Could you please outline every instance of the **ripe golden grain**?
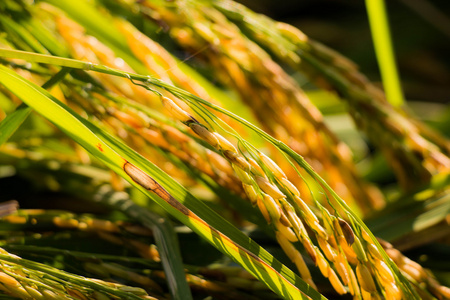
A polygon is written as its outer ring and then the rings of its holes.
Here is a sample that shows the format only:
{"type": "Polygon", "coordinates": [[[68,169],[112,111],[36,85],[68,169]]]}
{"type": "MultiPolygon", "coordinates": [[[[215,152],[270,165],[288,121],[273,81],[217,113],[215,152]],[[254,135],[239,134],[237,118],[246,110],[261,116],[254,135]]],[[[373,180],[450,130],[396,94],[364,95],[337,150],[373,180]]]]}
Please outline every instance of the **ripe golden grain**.
{"type": "Polygon", "coordinates": [[[204,140],[213,147],[216,148],[218,147],[219,143],[219,141],[216,136],[208,130],[208,129],[201,125],[196,123],[192,123],[191,122],[190,127],[200,138],[204,140]]]}
{"type": "Polygon", "coordinates": [[[242,181],[243,184],[248,185],[253,185],[254,181],[247,172],[243,171],[240,167],[235,165],[236,164],[232,164],[232,167],[240,181],[242,181]]]}
{"type": "Polygon", "coordinates": [[[401,290],[398,287],[395,283],[396,282],[392,282],[388,283],[386,281],[383,285],[386,295],[386,299],[393,300],[399,300],[403,298],[401,290]]]}
{"type": "Polygon", "coordinates": [[[6,286],[17,287],[15,286],[20,286],[20,283],[13,277],[5,273],[0,271],[0,283],[6,286]]]}
{"type": "Polygon", "coordinates": [[[281,199],[286,198],[286,195],[285,195],[279,190],[277,186],[276,186],[270,182],[265,178],[264,177],[256,176],[255,180],[259,187],[266,193],[275,199],[281,199]]]}
{"type": "Polygon", "coordinates": [[[333,262],[336,260],[336,256],[337,256],[335,251],[327,241],[321,238],[318,238],[317,240],[319,245],[328,261],[333,262]]]}
{"type": "Polygon", "coordinates": [[[360,261],[367,262],[368,260],[368,259],[362,244],[360,240],[356,235],[355,237],[353,245],[352,243],[352,248],[360,261]]]}
{"type": "Polygon", "coordinates": [[[174,118],[182,122],[186,122],[190,120],[191,120],[191,116],[187,113],[181,108],[172,100],[164,96],[161,96],[161,100],[164,106],[174,118]]]}
{"type": "Polygon", "coordinates": [[[265,155],[263,153],[259,152],[259,157],[264,165],[272,172],[274,176],[280,179],[285,179],[287,178],[285,174],[279,166],[271,159],[265,155]]]}
{"type": "Polygon", "coordinates": [[[330,267],[329,264],[323,255],[320,251],[317,251],[316,256],[316,264],[321,272],[323,276],[328,277],[328,268],[330,267]]]}
{"type": "Polygon", "coordinates": [[[225,138],[220,134],[216,132],[211,133],[214,134],[219,142],[218,149],[219,150],[226,151],[230,151],[234,153],[237,153],[237,150],[234,145],[225,138]]]}
{"type": "Polygon", "coordinates": [[[292,242],[294,242],[298,241],[298,239],[294,232],[293,233],[292,229],[284,225],[280,222],[276,223],[276,225],[277,230],[289,241],[292,242]]]}
{"type": "Polygon", "coordinates": [[[242,185],[246,194],[250,200],[253,205],[256,205],[258,197],[255,189],[253,186],[253,185],[248,184],[244,184],[242,185]]]}
{"type": "Polygon", "coordinates": [[[384,261],[377,259],[374,260],[374,266],[381,278],[384,283],[395,283],[395,280],[393,275],[390,269],[384,261]]]}
{"type": "Polygon", "coordinates": [[[353,296],[358,297],[361,293],[359,285],[354,271],[352,268],[350,268],[348,269],[350,280],[349,285],[348,285],[350,292],[353,296]]]}
{"type": "Polygon", "coordinates": [[[328,271],[328,277],[330,282],[335,290],[341,295],[348,293],[344,286],[339,279],[333,269],[329,268],[328,271]]]}
{"type": "Polygon", "coordinates": [[[357,278],[362,289],[371,294],[372,293],[376,292],[376,287],[371,274],[368,268],[365,264],[359,263],[358,264],[356,268],[356,272],[357,278]]]}
{"type": "Polygon", "coordinates": [[[277,221],[280,219],[281,215],[281,209],[280,207],[274,198],[267,194],[263,193],[263,202],[269,213],[272,220],[277,221]]]}
{"type": "Polygon", "coordinates": [[[346,266],[346,260],[342,253],[338,252],[337,257],[336,255],[336,260],[334,263],[334,265],[344,285],[348,285],[350,281],[349,275],[346,266]]]}
{"type": "Polygon", "coordinates": [[[281,178],[280,181],[283,187],[294,196],[300,197],[300,193],[298,189],[296,188],[294,184],[292,184],[289,180],[285,178],[281,178]]]}
{"type": "Polygon", "coordinates": [[[229,150],[225,150],[222,152],[226,159],[232,163],[238,166],[245,172],[249,173],[251,169],[251,166],[247,160],[242,156],[235,152],[229,150]]]}

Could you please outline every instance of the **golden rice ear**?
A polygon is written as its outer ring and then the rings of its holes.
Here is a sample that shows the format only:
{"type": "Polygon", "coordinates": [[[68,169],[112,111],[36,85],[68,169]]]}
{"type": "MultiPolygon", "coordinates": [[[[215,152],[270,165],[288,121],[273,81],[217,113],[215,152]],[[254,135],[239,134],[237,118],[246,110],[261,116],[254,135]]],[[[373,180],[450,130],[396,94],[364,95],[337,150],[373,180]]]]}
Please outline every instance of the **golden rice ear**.
{"type": "Polygon", "coordinates": [[[280,222],[279,222],[276,224],[276,228],[288,241],[293,242],[299,241],[298,240],[298,239],[294,232],[293,233],[292,229],[284,225],[280,222]]]}
{"type": "Polygon", "coordinates": [[[204,140],[213,147],[217,148],[219,144],[219,142],[216,136],[208,130],[208,129],[201,125],[196,123],[192,123],[188,125],[200,138],[204,140]]]}
{"type": "Polygon", "coordinates": [[[403,294],[395,282],[391,282],[387,283],[386,281],[383,286],[386,295],[386,299],[399,300],[403,299],[403,294]]]}
{"type": "Polygon", "coordinates": [[[5,273],[0,271],[0,282],[5,285],[12,287],[16,287],[20,286],[20,283],[13,277],[5,273]]]}
{"type": "Polygon", "coordinates": [[[285,174],[279,166],[271,159],[265,155],[263,153],[259,152],[259,157],[264,165],[272,172],[274,176],[280,179],[284,178],[285,179],[286,179],[286,175],[285,174]]]}
{"type": "Polygon", "coordinates": [[[249,185],[253,185],[254,181],[247,172],[244,171],[239,167],[234,164],[232,164],[233,169],[235,172],[237,176],[242,182],[244,184],[248,186],[249,185]]]}
{"type": "Polygon", "coordinates": [[[272,219],[273,220],[278,222],[281,217],[281,209],[280,207],[274,198],[267,194],[263,193],[263,202],[272,219]]]}
{"type": "Polygon", "coordinates": [[[300,193],[298,189],[296,188],[294,184],[293,184],[288,180],[285,178],[281,178],[280,181],[283,187],[294,196],[300,197],[300,193]]]}
{"type": "Polygon", "coordinates": [[[384,283],[395,283],[395,279],[390,269],[387,265],[383,260],[375,259],[374,262],[374,266],[381,278],[384,283]]]}
{"type": "Polygon", "coordinates": [[[250,200],[252,204],[252,205],[256,205],[257,203],[258,196],[256,191],[254,187],[251,185],[247,184],[243,184],[243,187],[246,194],[250,200]]]}
{"type": "Polygon", "coordinates": [[[259,187],[266,193],[275,199],[282,199],[287,197],[278,189],[278,187],[273,184],[265,178],[263,177],[257,176],[255,179],[259,187]]]}
{"type": "Polygon", "coordinates": [[[371,274],[369,270],[366,265],[359,262],[356,268],[356,270],[357,278],[362,289],[371,294],[377,291],[376,286],[371,274]]]}
{"type": "Polygon", "coordinates": [[[230,151],[234,153],[237,153],[237,150],[234,145],[217,132],[213,132],[219,142],[218,149],[219,150],[226,151],[230,151]]]}
{"type": "Polygon", "coordinates": [[[191,116],[181,108],[172,100],[167,97],[163,96],[161,96],[161,100],[164,106],[174,118],[182,122],[187,122],[192,120],[191,116]]]}
{"type": "MultiPolygon", "coordinates": [[[[31,299],[43,300],[45,299],[43,294],[41,293],[36,289],[30,286],[24,286],[24,287],[26,291],[31,297],[31,299]]],[[[80,294],[76,294],[76,292],[72,293],[73,294],[69,293],[69,289],[67,289],[69,295],[78,299],[84,300],[88,300],[81,292],[77,291],[80,294]],[[74,295],[75,294],[77,295],[74,295]]]]}

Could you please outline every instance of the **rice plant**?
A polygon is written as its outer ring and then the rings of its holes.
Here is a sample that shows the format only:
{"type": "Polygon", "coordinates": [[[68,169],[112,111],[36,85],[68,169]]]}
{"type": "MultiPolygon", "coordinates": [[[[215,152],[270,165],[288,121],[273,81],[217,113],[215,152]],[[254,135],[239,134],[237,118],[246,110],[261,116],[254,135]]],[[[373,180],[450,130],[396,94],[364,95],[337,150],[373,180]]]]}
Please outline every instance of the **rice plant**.
{"type": "Polygon", "coordinates": [[[432,244],[448,235],[448,177],[450,166],[448,139],[386,100],[383,92],[366,79],[348,59],[305,36],[298,28],[272,20],[232,1],[145,1],[107,0],[87,1],[51,0],[30,2],[7,0],[0,4],[0,84],[0,176],[13,181],[5,196],[23,194],[25,198],[1,203],[0,236],[0,290],[6,297],[29,299],[319,299],[350,296],[356,299],[450,299],[450,290],[427,269],[399,252],[422,245],[432,244]],[[330,128],[308,94],[289,73],[289,67],[309,77],[310,83],[336,92],[347,104],[349,114],[391,165],[397,177],[398,194],[393,196],[363,178],[357,170],[350,147],[330,128]],[[416,231],[407,226],[414,221],[416,231]],[[181,60],[185,54],[190,65],[181,60]]]}

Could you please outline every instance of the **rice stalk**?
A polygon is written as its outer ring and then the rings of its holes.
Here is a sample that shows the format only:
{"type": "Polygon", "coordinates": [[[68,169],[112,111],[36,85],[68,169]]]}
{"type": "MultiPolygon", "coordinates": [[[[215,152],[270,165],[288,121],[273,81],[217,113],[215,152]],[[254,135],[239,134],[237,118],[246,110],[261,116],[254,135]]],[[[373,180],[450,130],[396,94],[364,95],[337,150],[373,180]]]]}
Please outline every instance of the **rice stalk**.
{"type": "MultiPolygon", "coordinates": [[[[147,128],[146,120],[136,121],[139,116],[134,116],[134,122],[132,125],[144,139],[151,140],[152,143],[164,148],[169,148],[172,153],[193,165],[202,168],[203,173],[217,177],[217,174],[223,174],[221,158],[210,151],[206,150],[202,158],[195,154],[190,148],[195,147],[195,143],[190,143],[187,137],[183,138],[181,134],[167,126],[164,126],[155,121],[155,125],[151,128],[147,128]],[[180,144],[181,151],[169,143],[162,138],[160,134],[167,134],[170,141],[180,144]],[[208,167],[212,162],[219,166],[219,168],[208,167]],[[190,157],[182,154],[184,152],[192,153],[190,157]],[[135,128],[140,124],[140,128],[135,128]]],[[[62,13],[55,16],[56,28],[60,30],[62,36],[70,46],[75,57],[103,63],[112,67],[117,67],[120,62],[120,69],[127,71],[132,69],[114,54],[107,46],[91,36],[85,35],[84,29],[74,22],[64,17],[62,13]]],[[[145,104],[158,108],[158,104],[153,101],[153,105],[152,103],[142,99],[152,99],[153,97],[147,93],[144,95],[141,88],[134,85],[130,82],[107,80],[99,76],[99,80],[109,89],[124,97],[130,98],[145,104]]],[[[188,82],[185,76],[181,78],[180,72],[176,73],[177,69],[173,68],[174,60],[170,61],[166,58],[165,62],[170,63],[171,68],[170,72],[177,75],[178,82],[182,81],[182,85],[189,87],[195,85],[191,90],[196,92],[201,95],[208,94],[193,82],[188,82]]],[[[126,122],[133,122],[131,117],[120,111],[109,108],[106,113],[123,119],[127,118],[126,122]]],[[[162,53],[164,58],[170,57],[170,55],[157,45],[149,40],[144,46],[150,45],[162,53]]],[[[167,170],[161,162],[166,160],[162,159],[158,159],[159,155],[155,152],[151,152],[152,160],[164,169],[167,170]]],[[[233,186],[233,179],[222,176],[221,182],[228,184],[228,188],[233,186]]],[[[127,24],[117,21],[124,30],[131,30],[127,24]]],[[[110,119],[109,124],[116,128],[121,125],[110,119]]],[[[47,5],[43,7],[55,14],[54,8],[47,5]]],[[[118,136],[125,137],[129,136],[121,129],[118,136]]],[[[154,63],[151,71],[160,74],[154,63]]],[[[178,172],[175,177],[184,177],[178,172]]],[[[134,39],[136,33],[132,31],[134,39]]],[[[175,175],[172,171],[168,173],[175,175]]],[[[177,168],[171,168],[173,171],[177,168]]]]}
{"type": "MultiPolygon", "coordinates": [[[[92,100],[96,96],[104,100],[100,107],[107,105],[108,109],[106,113],[103,117],[106,123],[108,118],[120,119],[121,123],[111,124],[116,132],[127,126],[129,129],[129,141],[135,145],[138,143],[136,139],[142,138],[146,145],[151,144],[161,148],[169,152],[192,167],[207,175],[220,185],[233,192],[237,195],[244,195],[237,178],[233,175],[233,170],[222,156],[200,144],[188,134],[168,124],[150,118],[150,116],[141,110],[134,109],[125,105],[118,106],[117,104],[102,97],[94,94],[92,100]],[[144,119],[144,122],[139,122],[140,119],[144,119]]],[[[136,147],[141,149],[146,147],[136,147]]],[[[151,161],[155,159],[150,157],[151,161]]],[[[99,113],[96,114],[100,117],[99,113]]]]}
{"type": "MultiPolygon", "coordinates": [[[[268,223],[273,225],[278,242],[287,255],[296,265],[303,279],[314,287],[310,273],[300,254],[293,244],[299,240],[311,258],[339,294],[344,294],[348,292],[344,285],[353,285],[349,273],[353,272],[349,264],[350,259],[359,261],[356,270],[362,269],[364,276],[358,276],[359,285],[369,281],[371,283],[364,286],[366,293],[377,295],[377,290],[371,276],[377,276],[375,272],[370,272],[366,265],[375,261],[366,255],[367,244],[356,236],[347,222],[332,215],[321,205],[317,202],[314,203],[322,213],[323,217],[327,216],[327,221],[322,220],[323,224],[306,203],[300,198],[300,194],[293,184],[289,182],[283,171],[271,160],[255,149],[259,162],[245,154],[217,132],[212,132],[195,118],[185,112],[167,97],[161,96],[164,106],[173,113],[173,117],[192,129],[197,135],[221,153],[231,164],[253,204],[258,207],[268,223]],[[304,226],[304,223],[310,228],[320,246],[315,246],[304,226]],[[343,251],[344,247],[347,251],[348,255],[343,251]],[[320,251],[324,251],[325,257],[320,251]],[[341,277],[337,277],[336,272],[341,277]]],[[[390,284],[396,292],[395,299],[400,299],[402,294],[397,286],[392,272],[388,269],[391,279],[390,284]]],[[[349,290],[356,296],[358,287],[354,285],[349,290]]],[[[247,144],[240,139],[241,143],[247,144]]],[[[380,284],[379,289],[384,286],[380,284]]]]}
{"type": "Polygon", "coordinates": [[[450,170],[450,144],[448,140],[399,108],[394,108],[386,99],[384,93],[359,72],[355,64],[334,51],[317,42],[313,41],[299,30],[287,24],[274,21],[269,18],[255,13],[241,5],[227,0],[218,0],[213,3],[232,20],[245,28],[257,42],[269,48],[274,56],[298,70],[308,75],[310,79],[318,85],[334,91],[349,103],[349,111],[360,130],[364,131],[371,140],[383,153],[387,158],[398,179],[400,185],[406,190],[411,190],[432,180],[433,176],[439,174],[448,174],[450,170]]]}
{"type": "Polygon", "coordinates": [[[49,266],[20,258],[1,249],[0,260],[0,279],[1,277],[0,289],[6,294],[24,299],[157,299],[147,295],[143,289],[125,286],[115,283],[106,282],[96,279],[83,277],[68,273],[49,266]]]}
{"type": "MultiPolygon", "coordinates": [[[[277,179],[264,168],[270,171],[270,167],[258,162],[253,158],[246,156],[222,135],[216,132],[193,130],[206,141],[215,141],[210,145],[223,154],[226,159],[242,172],[247,174],[253,182],[252,186],[257,192],[257,203],[260,209],[277,231],[278,240],[284,249],[300,269],[307,281],[310,276],[306,268],[300,254],[291,243],[299,239],[314,261],[318,264],[317,258],[321,259],[320,249],[312,243],[306,232],[301,226],[303,221],[308,225],[318,240],[324,240],[333,246],[331,253],[338,257],[345,254],[343,249],[347,250],[368,268],[371,259],[365,254],[368,242],[361,239],[361,232],[365,226],[349,209],[342,201],[311,168],[310,166],[284,144],[275,140],[254,126],[227,111],[226,113],[257,132],[292,157],[327,189],[340,206],[346,210],[346,217],[350,218],[352,227],[342,220],[331,214],[319,203],[315,201],[315,210],[320,211],[323,219],[321,223],[318,217],[308,207],[297,194],[295,190],[287,190],[284,194],[280,189],[289,189],[281,184],[279,189],[276,183],[278,179],[282,182],[281,178],[277,179]],[[299,216],[289,213],[291,203],[285,199],[289,198],[296,209],[299,216]],[[204,139],[204,136],[212,134],[218,140],[209,137],[204,139]]],[[[84,65],[88,65],[91,70],[104,72],[109,74],[142,81],[168,91],[186,101],[202,115],[202,119],[218,120],[209,112],[201,109],[200,103],[222,111],[226,111],[199,98],[151,77],[127,73],[115,70],[98,65],[58,58],[51,58],[52,63],[58,64],[63,61],[65,65],[75,65],[85,69],[84,65]]],[[[179,107],[171,99],[159,94],[162,101],[175,118],[179,118],[182,123],[189,127],[202,126],[206,129],[208,128],[179,107]]],[[[337,280],[336,272],[329,265],[321,263],[322,271],[331,281],[336,289],[343,293],[342,283],[337,280]]],[[[405,282],[394,266],[389,262],[390,269],[395,272],[395,280],[392,284],[399,285],[403,293],[413,295],[405,282]]],[[[336,270],[344,282],[354,282],[349,277],[352,272],[344,272],[345,266],[341,259],[336,270]]],[[[259,157],[260,152],[246,141],[239,139],[240,146],[251,152],[255,158],[259,157]]],[[[48,60],[50,57],[27,54],[27,59],[38,60],[48,60]]],[[[331,264],[335,265],[337,259],[329,258],[331,264]]],[[[355,293],[357,287],[353,286],[351,290],[355,293]]],[[[16,51],[13,55],[22,55],[16,51]]],[[[377,288],[384,289],[380,284],[377,288]]],[[[246,180],[243,175],[241,180],[246,180]]],[[[9,50],[8,55],[13,54],[9,50]]],[[[271,172],[277,174],[277,170],[271,172]]],[[[340,215],[336,210],[335,214],[340,215]]],[[[371,243],[376,243],[373,239],[371,243]]],[[[368,293],[373,291],[364,291],[368,293]]]]}
{"type": "MultiPolygon", "coordinates": [[[[117,134],[134,145],[138,145],[137,149],[144,149],[149,152],[148,147],[143,146],[139,139],[143,139],[150,143],[169,151],[176,156],[215,180],[223,186],[239,195],[244,195],[231,169],[221,156],[199,145],[191,139],[169,126],[161,123],[156,120],[149,120],[136,111],[122,107],[115,109],[111,106],[112,102],[108,102],[109,107],[106,111],[103,107],[106,105],[107,98],[114,100],[116,97],[100,95],[96,92],[95,97],[104,102],[99,105],[87,103],[81,99],[79,95],[73,93],[66,95],[71,101],[82,102],[77,105],[85,111],[92,107],[96,112],[90,112],[98,117],[110,115],[120,120],[132,128],[137,134],[133,134],[124,130],[123,123],[119,123],[112,118],[104,118],[117,134]]],[[[52,7],[45,5],[44,9],[49,11],[56,20],[55,27],[64,32],[64,36],[76,51],[73,55],[81,55],[80,53],[89,52],[91,58],[98,54],[97,58],[112,66],[119,59],[104,45],[92,37],[85,35],[83,29],[67,18],[52,7]],[[68,25],[72,25],[69,31],[68,25]]],[[[167,161],[156,152],[151,152],[146,155],[164,170],[168,170],[167,161]]],[[[127,82],[118,82],[119,86],[114,86],[115,82],[105,81],[106,86],[125,96],[127,95],[120,91],[125,89],[127,82]]],[[[179,178],[186,178],[180,172],[174,173],[175,167],[171,167],[169,173],[179,178]]],[[[157,47],[158,52],[163,52],[166,63],[170,56],[153,42],[152,47],[157,47]]],[[[174,67],[175,62],[172,58],[169,62],[173,73],[177,70],[174,67]]],[[[141,94],[133,94],[133,99],[142,101],[141,94]]],[[[187,78],[180,78],[179,74],[176,80],[185,82],[187,78]]],[[[131,87],[125,90],[131,91],[134,85],[129,83],[131,87]]],[[[132,30],[127,26],[122,24],[126,30],[132,30]]],[[[132,31],[133,38],[137,33],[132,31]]],[[[79,87],[71,85],[71,89],[79,87]]],[[[125,65],[124,70],[130,70],[125,65]]],[[[81,90],[81,95],[87,91],[81,90]]],[[[149,45],[150,41],[144,45],[149,45]]]]}
{"type": "Polygon", "coordinates": [[[62,229],[79,230],[89,232],[93,232],[102,231],[112,233],[128,233],[145,237],[151,237],[152,235],[150,230],[144,227],[129,222],[121,221],[112,221],[105,219],[100,219],[87,214],[79,215],[65,211],[55,210],[33,209],[19,209],[16,213],[3,217],[0,221],[2,230],[10,229],[11,230],[28,230],[35,226],[40,229],[44,229],[52,231],[58,229],[62,229]],[[11,224],[9,226],[5,224],[11,224]]]}
{"type": "MultiPolygon", "coordinates": [[[[132,282],[144,288],[152,290],[158,290],[153,288],[153,284],[149,285],[148,280],[157,281],[165,280],[165,274],[162,270],[161,264],[149,261],[145,259],[133,257],[127,257],[69,250],[46,247],[19,245],[10,245],[5,248],[14,253],[27,255],[28,254],[34,255],[38,254],[48,259],[52,259],[57,255],[61,255],[71,259],[85,271],[87,276],[97,276],[103,280],[111,281],[111,276],[118,277],[128,282],[132,282]]],[[[266,286],[257,281],[253,276],[240,267],[216,264],[204,267],[185,265],[186,273],[186,279],[192,290],[198,293],[205,293],[212,296],[219,296],[223,299],[258,299],[251,294],[259,295],[260,299],[274,299],[275,295],[269,292],[266,286]],[[219,295],[224,292],[226,295],[219,295]]]]}
{"type": "MultiPolygon", "coordinates": [[[[352,270],[346,264],[345,258],[350,261],[350,257],[358,260],[353,265],[359,278],[360,284],[364,283],[364,292],[369,294],[374,292],[369,278],[374,272],[371,264],[375,265],[378,261],[366,254],[368,245],[373,241],[363,241],[346,222],[332,215],[316,202],[313,211],[302,200],[294,184],[286,179],[283,170],[257,150],[250,151],[249,144],[241,140],[238,148],[221,134],[210,130],[207,124],[201,123],[188,112],[177,105],[178,101],[172,97],[160,96],[168,111],[177,119],[186,125],[201,138],[222,154],[233,166],[237,175],[243,183],[247,185],[247,193],[254,196],[256,204],[266,217],[268,221],[276,228],[278,240],[303,271],[302,261],[298,257],[298,251],[292,249],[292,234],[300,241],[313,259],[318,259],[317,264],[330,280],[336,290],[340,293],[347,292],[340,280],[347,285],[352,284],[351,291],[356,294],[357,284],[353,284],[352,270]],[[302,220],[315,233],[312,233],[320,246],[316,246],[302,225],[302,220]],[[320,250],[327,256],[328,263],[320,260],[323,256],[320,250]],[[253,158],[246,155],[240,147],[253,154],[253,158]],[[322,213],[322,220],[317,217],[318,211],[322,213]],[[331,231],[333,236],[327,236],[331,231]],[[291,202],[285,201],[287,197],[291,202]],[[333,244],[331,248],[326,246],[333,244]],[[341,279],[337,278],[338,273],[341,279]]],[[[383,276],[376,277],[380,282],[382,278],[389,278],[389,273],[383,273],[383,276]]],[[[391,273],[391,279],[395,279],[391,273]]]]}
{"type": "MultiPolygon", "coordinates": [[[[414,282],[426,284],[426,289],[432,291],[435,296],[445,298],[447,288],[439,285],[435,279],[429,275],[416,263],[411,261],[403,256],[389,244],[383,242],[382,244],[387,250],[388,255],[392,258],[408,278],[414,282]]],[[[368,252],[374,262],[374,270],[379,273],[383,284],[391,289],[388,293],[397,292],[397,289],[386,282],[386,278],[391,279],[392,274],[386,269],[386,265],[382,260],[382,256],[373,244],[368,244],[368,252]]],[[[42,211],[29,211],[30,215],[26,218],[28,226],[32,225],[36,225],[43,229],[43,221],[52,220],[48,217],[53,215],[46,212],[47,217],[40,217],[42,211]]],[[[66,224],[73,224],[74,220],[70,218],[73,214],[61,215],[60,212],[55,212],[54,215],[59,215],[59,217],[50,222],[50,226],[47,230],[53,230],[51,226],[59,225],[63,228],[71,228],[63,226],[66,224]]],[[[318,240],[320,248],[324,249],[323,251],[330,261],[339,261],[335,252],[329,245],[323,243],[323,240],[318,240]]],[[[149,232],[145,228],[139,229],[139,227],[131,226],[132,230],[126,228],[119,231],[124,232],[129,232],[136,234],[148,236],[149,232]],[[144,233],[137,233],[142,231],[144,233]]],[[[265,162],[273,172],[282,177],[282,171],[267,158],[263,158],[265,162]]],[[[352,238],[349,233],[348,229],[340,230],[340,239],[344,239],[350,242],[352,238]]],[[[349,254],[350,251],[343,248],[347,258],[352,264],[356,265],[356,259],[355,254],[349,254]]],[[[24,218],[14,218],[5,218],[4,221],[13,223],[17,226],[24,221],[24,218]]],[[[80,218],[76,218],[81,224],[85,223],[90,224],[101,224],[105,221],[81,222],[88,216],[80,218]]],[[[350,280],[356,281],[355,273],[351,270],[347,270],[350,280]]],[[[324,269],[323,264],[323,257],[319,257],[318,267],[324,269]]],[[[108,227],[104,225],[97,227],[105,231],[106,227],[111,228],[109,223],[108,227]]],[[[21,210],[19,216],[25,215],[29,212],[21,210]]],[[[114,228],[106,231],[112,232],[116,232],[119,230],[114,228]]],[[[86,224],[78,227],[86,231],[86,224]]],[[[370,240],[367,235],[364,235],[365,241],[370,240]]],[[[152,260],[158,261],[157,256],[153,256],[152,260]]],[[[340,222],[345,229],[346,223],[340,222]]],[[[343,241],[340,245],[347,245],[343,241]]],[[[358,285],[354,284],[348,287],[353,287],[358,285]]],[[[78,187],[75,190],[81,191],[78,187]]],[[[330,276],[336,275],[331,273],[330,276]]],[[[417,286],[418,290],[421,287],[417,286]]],[[[26,228],[19,228],[23,230],[26,228]]]]}
{"type": "MultiPolygon", "coordinates": [[[[321,114],[312,104],[297,84],[258,46],[246,38],[235,25],[227,21],[221,13],[208,5],[192,2],[187,6],[182,1],[165,5],[148,1],[142,1],[137,8],[143,13],[170,28],[169,33],[181,46],[205,59],[213,66],[213,70],[220,81],[238,91],[242,99],[254,112],[255,116],[266,131],[278,139],[285,142],[309,161],[343,197],[349,201],[361,201],[359,207],[367,213],[367,207],[381,207],[383,202],[381,195],[372,187],[362,182],[356,174],[349,151],[344,144],[339,141],[323,122],[321,114]]],[[[289,178],[300,185],[306,201],[310,202],[307,187],[303,186],[301,181],[296,181],[296,174],[287,174],[289,178]]],[[[275,157],[282,164],[284,159],[275,157]]]]}
{"type": "MultiPolygon", "coordinates": [[[[79,216],[69,212],[45,210],[35,209],[37,210],[20,210],[15,214],[10,215],[0,220],[0,227],[3,229],[24,231],[37,229],[54,231],[63,230],[78,231],[93,234],[99,238],[117,245],[122,245],[138,253],[149,260],[159,262],[160,258],[158,252],[153,244],[149,244],[147,240],[152,237],[152,232],[141,226],[135,224],[119,221],[112,221],[103,219],[95,218],[89,215],[83,215],[79,216]]],[[[11,240],[7,239],[2,243],[7,245],[11,240]]],[[[12,237],[12,242],[17,238],[12,237]]]]}

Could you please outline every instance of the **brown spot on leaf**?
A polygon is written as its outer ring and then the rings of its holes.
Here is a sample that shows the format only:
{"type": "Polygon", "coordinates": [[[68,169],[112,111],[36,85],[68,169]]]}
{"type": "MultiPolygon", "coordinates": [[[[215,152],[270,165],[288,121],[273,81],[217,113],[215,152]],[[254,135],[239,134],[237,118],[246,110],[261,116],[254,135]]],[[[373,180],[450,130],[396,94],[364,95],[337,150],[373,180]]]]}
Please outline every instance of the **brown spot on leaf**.
{"type": "Polygon", "coordinates": [[[100,150],[98,151],[104,152],[103,147],[102,149],[102,145],[103,144],[99,143],[95,146],[100,150]]]}

